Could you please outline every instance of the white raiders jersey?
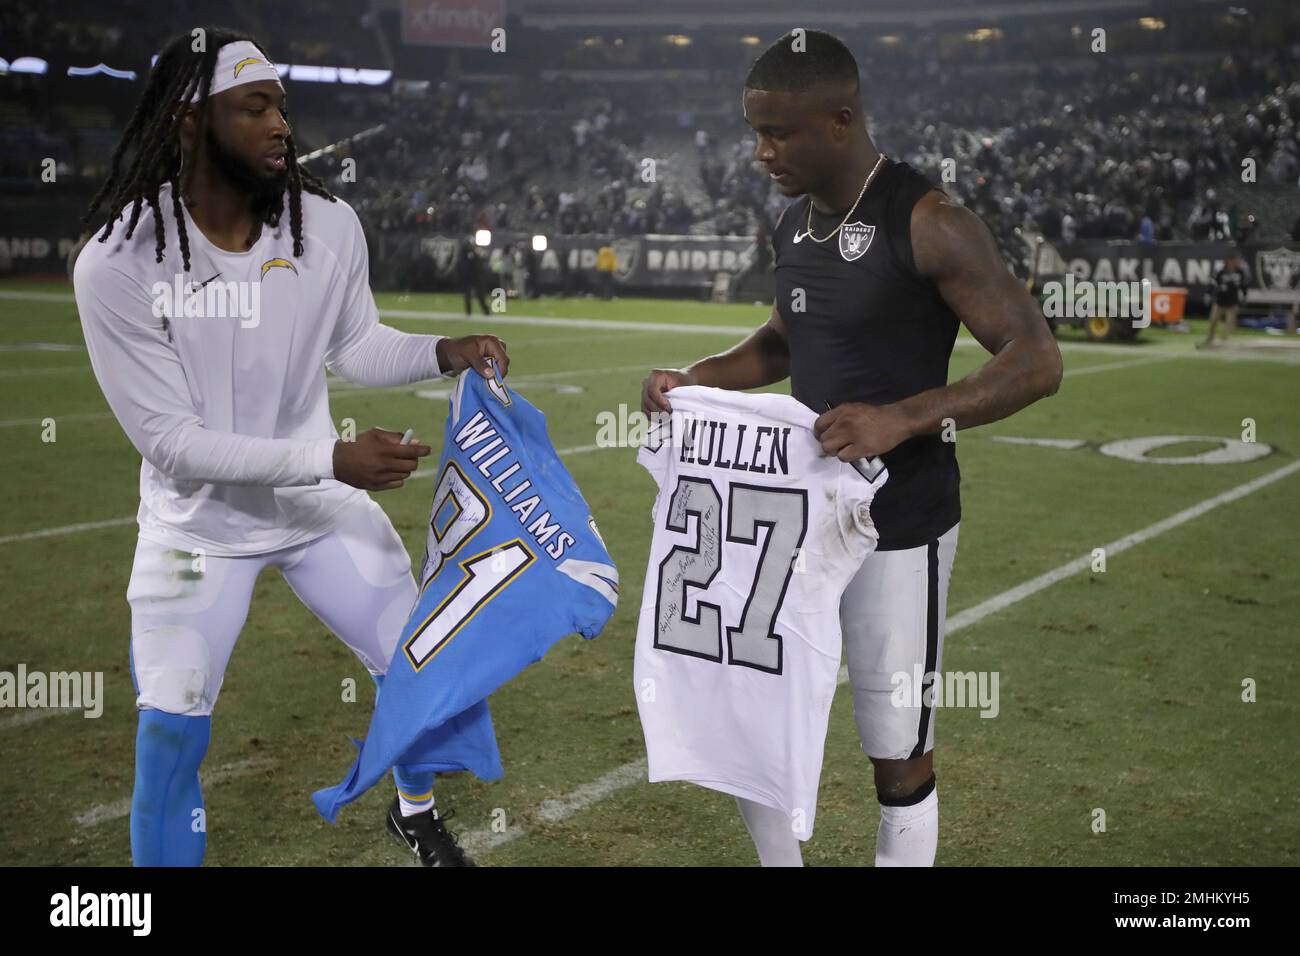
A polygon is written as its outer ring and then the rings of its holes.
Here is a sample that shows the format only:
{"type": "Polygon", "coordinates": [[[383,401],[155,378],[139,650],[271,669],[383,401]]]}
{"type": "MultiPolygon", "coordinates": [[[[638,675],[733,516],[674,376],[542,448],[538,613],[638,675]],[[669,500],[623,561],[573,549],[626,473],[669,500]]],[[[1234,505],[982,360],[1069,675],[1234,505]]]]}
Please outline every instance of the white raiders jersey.
{"type": "Polygon", "coordinates": [[[825,736],[841,658],[840,600],[843,592],[879,539],[870,516],[870,502],[889,476],[882,463],[845,463],[824,454],[812,431],[817,415],[791,396],[744,393],[690,385],[668,392],[673,411],[637,455],[658,483],[653,535],[636,638],[634,682],[648,756],[650,781],[686,780],[785,811],[798,839],[812,835],[825,736]]]}

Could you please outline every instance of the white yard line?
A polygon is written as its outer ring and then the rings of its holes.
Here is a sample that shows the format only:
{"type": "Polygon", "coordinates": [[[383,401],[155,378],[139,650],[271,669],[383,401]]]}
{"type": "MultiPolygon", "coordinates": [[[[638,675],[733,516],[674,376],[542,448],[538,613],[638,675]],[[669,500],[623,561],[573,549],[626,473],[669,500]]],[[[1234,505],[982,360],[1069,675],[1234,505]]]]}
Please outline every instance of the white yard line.
{"type": "MultiPolygon", "coordinates": [[[[534,816],[547,823],[558,823],[622,790],[646,782],[647,761],[643,758],[623,765],[561,797],[545,800],[535,809],[534,816]]],[[[505,831],[478,830],[467,832],[460,837],[461,843],[471,855],[486,852],[527,834],[521,826],[507,822],[505,831]]]]}
{"type": "MultiPolygon", "coordinates": [[[[741,337],[753,329],[754,325],[702,325],[571,318],[504,313],[494,313],[490,316],[476,315],[467,316],[462,312],[430,310],[380,309],[378,314],[383,317],[426,321],[488,323],[495,325],[507,325],[545,327],[549,326],[574,328],[655,332],[667,330],[698,334],[735,334],[741,337]]],[[[0,300],[76,303],[73,294],[56,293],[0,291],[0,300]]]]}
{"type": "MultiPolygon", "coordinates": [[[[114,418],[113,412],[80,413],[67,415],[47,416],[55,420],[56,424],[71,421],[86,421],[108,419],[114,418]]],[[[43,426],[45,418],[28,418],[26,419],[18,419],[0,420],[0,428],[43,426]]]]}
{"type": "MultiPolygon", "coordinates": [[[[1138,531],[1100,546],[1104,549],[1107,559],[1203,515],[1220,506],[1237,500],[1300,471],[1300,461],[1294,461],[1264,475],[1209,498],[1138,531]]],[[[946,628],[947,635],[977,622],[1066,578],[1091,567],[1093,556],[1091,550],[1086,554],[948,618],[946,628]]]]}
{"type": "Polygon", "coordinates": [[[53,717],[86,713],[84,708],[61,708],[42,708],[25,710],[19,713],[0,718],[0,731],[28,725],[53,717]]]}
{"type": "MultiPolygon", "coordinates": [[[[620,766],[570,793],[544,801],[533,814],[547,823],[558,823],[604,799],[631,787],[646,783],[647,760],[642,758],[620,766]]],[[[1300,461],[1295,461],[1198,503],[1154,524],[1104,545],[1108,558],[1203,515],[1220,506],[1237,500],[1300,471],[1300,461]]],[[[1093,558],[1091,551],[1044,574],[1029,580],[948,618],[945,627],[945,638],[1039,592],[1064,579],[1091,567],[1093,558]]],[[[497,833],[487,829],[467,831],[459,839],[470,852],[486,852],[527,835],[528,831],[520,825],[511,825],[505,832],[497,833]]],[[[847,667],[840,667],[839,684],[847,683],[847,667]]]]}
{"type": "MultiPolygon", "coordinates": [[[[504,313],[466,316],[461,312],[431,310],[379,309],[379,316],[423,321],[489,323],[503,325],[646,332],[678,332],[687,334],[744,336],[759,324],[758,316],[753,324],[737,325],[608,320],[504,313]]],[[[1179,352],[1168,357],[1220,359],[1294,360],[1300,356],[1247,355],[1227,350],[1179,352]]],[[[52,293],[0,291],[0,300],[74,303],[74,295],[64,293],[52,293]]],[[[1096,352],[1114,355],[1127,346],[1121,344],[1063,341],[1058,344],[1063,352],[1096,352]]],[[[978,347],[979,343],[973,338],[959,337],[954,344],[958,348],[978,347]]],[[[1133,350],[1140,355],[1146,348],[1137,345],[1133,350]]]]}
{"type": "Polygon", "coordinates": [[[1139,357],[1115,362],[1081,366],[1065,370],[1063,376],[1083,375],[1092,373],[1116,370],[1169,361],[1178,357],[1174,355],[1157,355],[1159,356],[1139,357]]]}
{"type": "Polygon", "coordinates": [[[70,293],[24,292],[17,292],[5,290],[0,290],[0,300],[19,301],[75,303],[75,296],[70,293]]]}
{"type": "Polygon", "coordinates": [[[0,536],[0,544],[5,544],[20,541],[48,538],[134,523],[137,519],[135,514],[101,521],[81,523],[15,534],[0,536]]]}
{"type": "MultiPolygon", "coordinates": [[[[203,787],[207,787],[241,777],[253,775],[274,766],[275,762],[267,758],[250,758],[221,766],[209,772],[200,771],[200,780],[203,787]]],[[[131,808],[131,797],[115,801],[96,805],[74,817],[74,822],[81,827],[89,827],[129,816],[131,808]]]]}
{"type": "Polygon", "coordinates": [[[487,317],[478,316],[467,317],[460,313],[432,311],[380,309],[380,317],[427,321],[453,321],[482,323],[486,321],[493,325],[510,325],[530,327],[556,327],[581,329],[650,332],[668,331],[689,334],[745,336],[761,323],[756,321],[753,325],[736,325],[650,322],[627,320],[607,320],[565,317],[518,315],[499,312],[487,317]]]}
{"type": "Polygon", "coordinates": [[[60,374],[72,372],[81,373],[88,373],[92,368],[88,365],[67,365],[67,366],[23,368],[0,370],[0,378],[32,377],[43,375],[60,374]]]}

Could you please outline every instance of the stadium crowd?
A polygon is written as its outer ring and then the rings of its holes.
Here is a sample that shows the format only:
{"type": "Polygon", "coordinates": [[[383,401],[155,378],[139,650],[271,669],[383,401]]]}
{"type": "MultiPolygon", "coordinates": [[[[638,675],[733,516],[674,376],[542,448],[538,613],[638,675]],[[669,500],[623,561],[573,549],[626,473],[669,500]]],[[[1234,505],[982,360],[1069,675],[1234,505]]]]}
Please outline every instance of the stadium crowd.
{"type": "MultiPolygon", "coordinates": [[[[1219,196],[1219,183],[1241,177],[1243,159],[1252,159],[1259,182],[1294,184],[1300,174],[1300,81],[1290,79],[1289,61],[1228,59],[1220,62],[1074,74],[1044,69],[1025,79],[1020,96],[1007,97],[1004,76],[948,80],[937,72],[928,86],[865,88],[872,133],[881,149],[920,168],[984,217],[1001,240],[1025,225],[1051,239],[1120,238],[1143,240],[1248,238],[1258,223],[1250,210],[1219,196]]],[[[558,121],[554,112],[503,108],[498,94],[445,84],[430,95],[396,103],[385,133],[356,146],[357,162],[381,161],[384,176],[365,179],[347,195],[373,227],[460,233],[483,227],[559,233],[706,233],[747,236],[770,228],[786,202],[754,159],[754,137],[721,112],[700,113],[701,124],[685,136],[675,115],[652,117],[611,97],[589,97],[558,121]],[[660,163],[654,182],[643,182],[643,160],[685,142],[670,164],[660,163]]]]}
{"type": "MultiPolygon", "coordinates": [[[[1050,66],[1022,61],[1017,69],[945,69],[936,57],[877,64],[864,57],[864,99],[874,140],[881,149],[916,166],[981,215],[1004,244],[1025,227],[1052,239],[1238,239],[1289,234],[1292,219],[1234,188],[1249,158],[1259,183],[1295,185],[1300,174],[1300,80],[1294,79],[1299,55],[1294,49],[1265,56],[1055,62],[1050,66]]],[[[292,110],[301,152],[323,145],[340,129],[370,133],[314,165],[358,211],[371,231],[463,236],[481,227],[555,234],[768,233],[786,202],[754,159],[754,139],[738,114],[735,70],[717,67],[715,82],[589,79],[529,72],[446,81],[396,82],[375,89],[294,87],[292,110]],[[355,158],[355,180],[344,176],[337,159],[355,158]]],[[[58,156],[60,177],[98,178],[108,155],[101,142],[112,128],[82,130],[76,122],[88,112],[44,108],[35,96],[36,78],[8,77],[0,95],[0,180],[28,183],[45,156],[58,156]]],[[[295,39],[291,14],[272,11],[262,15],[265,33],[286,39],[285,55],[306,61],[376,62],[373,36],[350,15],[332,15],[325,0],[305,0],[326,26],[295,39]]],[[[76,15],[43,22],[31,8],[0,13],[0,26],[35,43],[42,29],[75,56],[144,57],[144,39],[114,27],[95,28],[76,15]]],[[[144,13],[142,0],[125,0],[144,13]]]]}

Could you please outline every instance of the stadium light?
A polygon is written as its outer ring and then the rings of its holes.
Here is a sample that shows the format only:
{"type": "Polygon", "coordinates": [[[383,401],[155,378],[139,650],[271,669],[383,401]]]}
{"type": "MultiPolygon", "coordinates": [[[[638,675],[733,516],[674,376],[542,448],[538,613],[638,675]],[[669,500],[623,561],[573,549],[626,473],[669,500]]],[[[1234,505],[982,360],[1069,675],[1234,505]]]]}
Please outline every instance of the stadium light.
{"type": "Polygon", "coordinates": [[[542,252],[546,251],[548,244],[546,236],[538,234],[532,237],[532,249],[536,252],[542,252]]]}
{"type": "Polygon", "coordinates": [[[475,234],[475,245],[482,247],[486,247],[491,245],[491,231],[487,229],[478,229],[475,234]]]}
{"type": "Polygon", "coordinates": [[[16,58],[11,62],[0,57],[0,76],[9,73],[29,73],[41,75],[45,74],[48,69],[47,61],[38,57],[30,56],[22,56],[16,58]]]}
{"type": "Polygon", "coordinates": [[[92,67],[79,67],[71,66],[67,67],[67,75],[71,77],[90,76],[101,74],[115,78],[131,80],[138,78],[135,71],[115,69],[102,62],[92,67]]]}

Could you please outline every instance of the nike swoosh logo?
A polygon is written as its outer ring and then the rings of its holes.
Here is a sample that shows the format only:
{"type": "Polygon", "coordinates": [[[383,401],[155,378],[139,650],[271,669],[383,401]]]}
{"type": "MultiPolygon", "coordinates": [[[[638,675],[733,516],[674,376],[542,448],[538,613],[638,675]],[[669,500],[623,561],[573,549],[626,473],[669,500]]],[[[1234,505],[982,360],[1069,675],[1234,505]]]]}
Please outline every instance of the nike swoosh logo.
{"type": "Polygon", "coordinates": [[[219,272],[195,287],[192,282],[190,292],[193,293],[197,289],[201,289],[209,283],[220,276],[223,273],[219,272]]]}
{"type": "MultiPolygon", "coordinates": [[[[418,853],[418,842],[408,839],[406,832],[399,821],[394,818],[395,828],[410,850],[414,853],[418,853]]],[[[390,819],[392,815],[390,811],[390,819]]]]}
{"type": "Polygon", "coordinates": [[[801,240],[801,239],[810,234],[807,232],[799,233],[797,229],[793,237],[793,242],[797,245],[801,240]]]}

